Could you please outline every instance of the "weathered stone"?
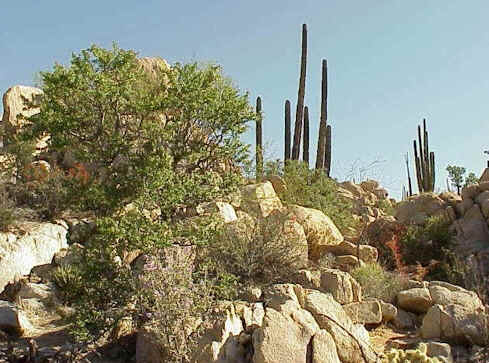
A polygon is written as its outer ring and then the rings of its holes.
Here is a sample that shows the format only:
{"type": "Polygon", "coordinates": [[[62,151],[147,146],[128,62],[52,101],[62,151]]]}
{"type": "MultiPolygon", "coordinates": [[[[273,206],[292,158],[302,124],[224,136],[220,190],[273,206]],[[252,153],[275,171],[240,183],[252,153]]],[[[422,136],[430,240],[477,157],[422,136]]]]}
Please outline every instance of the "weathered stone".
{"type": "Polygon", "coordinates": [[[319,210],[293,205],[289,207],[289,211],[296,219],[299,224],[301,224],[304,230],[309,248],[309,258],[312,260],[317,261],[324,252],[327,246],[337,245],[343,241],[343,237],[338,229],[331,220],[331,219],[319,210]]]}
{"type": "Polygon", "coordinates": [[[346,255],[351,255],[355,256],[359,255],[360,259],[366,263],[373,263],[377,261],[378,257],[378,251],[375,247],[367,245],[357,245],[351,242],[345,240],[340,243],[336,245],[328,246],[325,248],[325,252],[329,252],[337,256],[346,255]]]}
{"type": "Polygon", "coordinates": [[[18,85],[9,88],[3,96],[3,110],[2,125],[6,134],[6,136],[14,134],[25,124],[25,120],[21,119],[24,117],[29,117],[39,113],[40,109],[39,107],[41,98],[43,93],[41,89],[25,86],[18,85]]]}
{"type": "Polygon", "coordinates": [[[216,215],[224,221],[224,223],[227,223],[235,221],[238,219],[235,211],[232,205],[228,203],[220,202],[208,202],[206,203],[202,203],[197,206],[197,213],[200,215],[216,215]]]}
{"type": "Polygon", "coordinates": [[[360,183],[360,187],[365,191],[367,191],[372,193],[379,187],[379,183],[377,181],[373,180],[367,180],[360,183]]]}
{"type": "Polygon", "coordinates": [[[395,216],[398,221],[404,224],[423,224],[428,217],[443,214],[446,207],[446,203],[434,193],[422,193],[422,194],[413,196],[404,201],[399,202],[396,206],[395,216]]]}
{"type": "Polygon", "coordinates": [[[433,304],[433,301],[431,297],[430,292],[427,288],[413,288],[399,292],[397,296],[397,300],[398,306],[407,311],[417,313],[426,313],[433,304]]]}
{"type": "Polygon", "coordinates": [[[461,196],[463,200],[468,199],[474,199],[481,191],[478,184],[472,184],[463,188],[461,192],[461,196]]]}
{"type": "Polygon", "coordinates": [[[373,299],[360,302],[351,303],[349,304],[343,305],[343,308],[349,316],[354,323],[365,324],[380,324],[382,320],[382,312],[380,302],[373,299]]]}
{"type": "Polygon", "coordinates": [[[331,295],[318,292],[319,291],[312,291],[306,295],[305,304],[305,308],[312,313],[320,327],[328,332],[334,339],[339,357],[342,362],[377,362],[377,357],[374,351],[370,347],[369,342],[364,340],[364,337],[345,312],[339,303],[334,300],[331,295]]]}
{"type": "Polygon", "coordinates": [[[0,301],[0,330],[4,331],[10,334],[21,336],[24,335],[33,330],[33,328],[31,324],[23,312],[18,309],[16,305],[6,301],[0,301]]]}
{"type": "Polygon", "coordinates": [[[460,305],[469,310],[470,311],[475,311],[483,308],[483,304],[475,292],[466,290],[458,286],[450,284],[446,282],[438,281],[432,281],[429,285],[429,289],[433,304],[438,304],[444,306],[454,304],[460,305]]]}
{"type": "Polygon", "coordinates": [[[454,361],[452,354],[450,345],[449,344],[438,342],[432,341],[430,342],[426,342],[426,355],[429,357],[434,357],[445,360],[444,361],[444,363],[453,363],[454,361]]]}
{"type": "MultiPolygon", "coordinates": [[[[245,345],[246,343],[241,335],[244,331],[242,321],[235,311],[234,305],[230,304],[214,322],[210,328],[204,331],[203,335],[199,340],[199,346],[196,350],[192,362],[199,363],[219,363],[246,362],[244,359],[247,353],[245,345]]],[[[149,360],[143,362],[151,362],[149,360]]]]}
{"type": "Polygon", "coordinates": [[[474,204],[465,214],[462,218],[454,222],[457,230],[457,239],[460,246],[463,246],[464,253],[469,253],[473,251],[477,252],[482,248],[486,246],[487,241],[489,241],[489,230],[485,219],[481,212],[479,205],[474,204]]]}
{"type": "Polygon", "coordinates": [[[276,193],[280,193],[279,194],[284,192],[287,190],[287,186],[283,178],[277,175],[272,175],[268,177],[267,176],[267,180],[271,182],[274,189],[276,193]]]}
{"type": "Polygon", "coordinates": [[[4,288],[7,283],[14,280],[15,276],[27,275],[34,266],[50,263],[55,253],[64,248],[68,247],[66,238],[67,232],[67,228],[58,224],[46,223],[42,223],[24,222],[20,227],[26,232],[21,236],[17,236],[12,233],[0,233],[0,292],[4,288]]]}
{"type": "Polygon", "coordinates": [[[271,182],[265,182],[263,183],[248,185],[242,188],[242,197],[241,208],[246,212],[255,216],[266,217],[274,210],[281,210],[283,207],[281,201],[277,196],[271,182]]]}
{"type": "Polygon", "coordinates": [[[391,321],[395,319],[397,315],[397,308],[393,305],[389,303],[387,303],[381,300],[379,300],[379,302],[381,306],[382,316],[382,320],[383,322],[387,322],[391,321]]]}
{"type": "Polygon", "coordinates": [[[455,304],[444,306],[436,304],[432,307],[423,318],[421,329],[421,334],[424,339],[439,339],[447,343],[460,344],[471,344],[484,345],[484,338],[480,331],[483,331],[485,322],[481,311],[477,312],[471,311],[460,305],[455,304]]]}
{"type": "MultiPolygon", "coordinates": [[[[312,317],[310,317],[308,323],[314,322],[311,329],[311,324],[302,325],[303,316],[297,316],[301,312],[305,315],[310,313],[297,307],[293,315],[286,314],[267,307],[265,312],[265,316],[262,327],[255,330],[253,334],[253,344],[254,350],[253,363],[277,363],[281,362],[286,363],[305,362],[307,354],[307,347],[311,339],[319,330],[319,328],[312,317]]],[[[290,301],[294,304],[297,303],[290,301]]]]}
{"type": "Polygon", "coordinates": [[[313,353],[312,356],[312,363],[339,363],[341,362],[339,358],[335,342],[332,336],[326,330],[322,329],[315,334],[312,340],[313,353]]]}
{"type": "Polygon", "coordinates": [[[356,256],[351,255],[347,255],[345,256],[337,256],[335,260],[335,266],[339,269],[346,272],[350,272],[352,269],[363,266],[366,264],[361,260],[358,260],[356,256]]]}
{"type": "Polygon", "coordinates": [[[394,326],[399,329],[406,330],[412,329],[415,328],[416,322],[416,315],[398,308],[396,316],[393,321],[394,326]]]}
{"type": "Polygon", "coordinates": [[[332,294],[333,298],[341,304],[346,304],[354,302],[358,302],[362,300],[361,288],[357,281],[348,273],[334,269],[323,269],[321,272],[321,283],[320,287],[322,292],[328,292],[332,294]]]}

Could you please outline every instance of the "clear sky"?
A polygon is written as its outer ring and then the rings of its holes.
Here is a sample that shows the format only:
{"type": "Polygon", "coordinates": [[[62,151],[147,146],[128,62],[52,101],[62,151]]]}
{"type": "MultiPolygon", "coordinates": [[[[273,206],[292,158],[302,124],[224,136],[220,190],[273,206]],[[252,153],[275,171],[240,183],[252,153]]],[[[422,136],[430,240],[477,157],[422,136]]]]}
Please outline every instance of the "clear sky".
{"type": "MultiPolygon", "coordinates": [[[[72,53],[96,44],[109,48],[114,40],[123,48],[136,50],[142,56],[161,56],[170,62],[198,60],[218,62],[241,89],[249,91],[252,101],[259,95],[263,98],[265,141],[271,145],[269,155],[275,158],[283,156],[283,102],[289,98],[295,111],[299,72],[301,23],[308,23],[309,45],[306,102],[310,109],[311,127],[311,155],[315,156],[319,116],[321,58],[327,58],[329,68],[329,122],[332,126],[332,175],[342,180],[355,168],[358,179],[359,168],[380,161],[368,174],[380,180],[394,196],[399,197],[402,185],[406,180],[403,154],[409,151],[412,158],[412,142],[422,118],[427,117],[431,148],[436,154],[437,188],[446,189],[446,164],[462,165],[479,176],[487,162],[482,150],[489,149],[489,2],[485,0],[328,0],[208,1],[104,0],[93,1],[26,0],[1,4],[0,41],[0,92],[5,92],[10,86],[18,84],[32,85],[36,71],[51,69],[54,62],[67,63],[72,53]]],[[[254,139],[254,128],[244,138],[251,144],[254,139]]]]}

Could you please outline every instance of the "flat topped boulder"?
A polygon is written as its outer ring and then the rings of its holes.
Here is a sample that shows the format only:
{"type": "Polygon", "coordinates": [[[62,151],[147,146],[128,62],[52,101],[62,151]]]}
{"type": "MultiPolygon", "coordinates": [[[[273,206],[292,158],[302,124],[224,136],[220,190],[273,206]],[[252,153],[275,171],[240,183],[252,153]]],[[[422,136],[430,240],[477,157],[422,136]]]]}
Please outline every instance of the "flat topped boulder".
{"type": "Polygon", "coordinates": [[[40,112],[40,108],[39,110],[40,99],[43,93],[43,90],[33,87],[17,85],[8,89],[3,96],[3,108],[4,110],[2,119],[2,123],[6,131],[11,132],[15,131],[15,129],[19,128],[23,125],[22,117],[29,117],[40,112]]]}

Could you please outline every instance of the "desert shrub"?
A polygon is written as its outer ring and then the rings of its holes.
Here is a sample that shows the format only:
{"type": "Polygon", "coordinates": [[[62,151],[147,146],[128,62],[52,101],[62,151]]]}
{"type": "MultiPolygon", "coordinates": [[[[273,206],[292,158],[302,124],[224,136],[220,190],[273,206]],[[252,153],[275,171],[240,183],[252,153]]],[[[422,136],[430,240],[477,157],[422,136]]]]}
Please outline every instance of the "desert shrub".
{"type": "Polygon", "coordinates": [[[74,301],[82,296],[83,292],[83,283],[79,269],[76,265],[73,266],[69,265],[57,267],[53,272],[51,276],[59,291],[61,295],[61,298],[65,301],[74,301]]]}
{"type": "Polygon", "coordinates": [[[398,273],[386,271],[377,262],[372,264],[369,264],[353,269],[350,273],[361,286],[362,288],[362,294],[366,297],[377,298],[393,304],[398,293],[406,288],[407,284],[407,279],[398,273]]]}
{"type": "Polygon", "coordinates": [[[0,185],[0,231],[8,231],[8,229],[16,220],[16,216],[15,203],[10,196],[4,184],[0,185]]]}
{"type": "Polygon", "coordinates": [[[454,244],[454,233],[450,228],[451,223],[445,216],[434,216],[427,219],[424,225],[420,226],[409,226],[399,242],[403,262],[408,265],[414,265],[419,264],[424,267],[430,266],[426,277],[429,279],[437,279],[457,283],[456,271],[451,271],[455,266],[454,254],[450,252],[454,244]]]}
{"type": "Polygon", "coordinates": [[[385,214],[390,216],[394,216],[395,212],[395,209],[391,202],[385,199],[382,199],[377,202],[377,207],[382,210],[385,214]]]}
{"type": "Polygon", "coordinates": [[[223,276],[236,276],[240,283],[272,283],[285,281],[297,270],[307,255],[304,243],[294,231],[297,223],[288,215],[276,212],[266,218],[251,222],[240,220],[227,225],[223,229],[219,238],[214,241],[208,248],[209,269],[223,276]]]}
{"type": "Polygon", "coordinates": [[[352,206],[350,202],[338,194],[336,181],[326,176],[322,171],[315,170],[310,170],[305,163],[288,160],[282,174],[288,189],[279,194],[279,196],[283,202],[290,204],[297,204],[306,207],[317,209],[328,215],[339,229],[344,233],[351,227],[356,227],[357,223],[352,215],[352,206]]]}
{"type": "MultiPolygon", "coordinates": [[[[164,270],[155,260],[156,269],[148,268],[141,275],[122,261],[127,252],[138,250],[149,256],[160,256],[161,251],[174,244],[194,245],[203,250],[218,236],[219,227],[204,218],[180,221],[174,216],[181,206],[194,206],[228,194],[237,188],[241,180],[232,164],[242,161],[247,147],[239,140],[246,127],[246,122],[255,118],[246,94],[242,94],[222,72],[218,65],[201,66],[197,64],[177,64],[170,69],[155,67],[151,76],[143,71],[134,52],[115,47],[108,50],[94,46],[73,56],[69,66],[56,65],[51,72],[41,72],[44,95],[41,101],[39,114],[28,119],[30,123],[19,136],[19,143],[35,140],[42,135],[49,134],[48,149],[54,155],[72,155],[76,166],[63,171],[65,177],[59,185],[59,196],[66,200],[65,208],[94,212],[97,217],[94,230],[72,270],[58,270],[57,283],[66,289],[65,301],[76,308],[71,327],[73,335],[80,341],[93,341],[109,332],[123,319],[132,318],[135,327],[154,324],[172,355],[184,351],[185,339],[183,332],[188,316],[186,311],[177,312],[178,304],[201,306],[205,310],[207,298],[203,293],[209,281],[223,287],[230,280],[224,274],[207,276],[205,266],[197,268],[197,273],[180,277],[182,266],[176,266],[173,272],[164,270]]],[[[43,200],[44,194],[40,192],[33,197],[36,203],[43,200]]],[[[49,210],[58,210],[56,202],[49,210]]]]}

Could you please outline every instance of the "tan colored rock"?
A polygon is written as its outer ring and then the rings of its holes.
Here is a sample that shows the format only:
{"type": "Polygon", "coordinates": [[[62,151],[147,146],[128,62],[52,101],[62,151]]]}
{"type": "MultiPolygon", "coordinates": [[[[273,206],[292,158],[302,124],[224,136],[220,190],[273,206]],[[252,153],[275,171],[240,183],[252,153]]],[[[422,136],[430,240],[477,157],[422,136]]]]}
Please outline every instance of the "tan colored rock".
{"type": "Polygon", "coordinates": [[[238,219],[235,211],[232,205],[228,203],[222,202],[208,202],[206,203],[202,203],[197,206],[197,213],[200,215],[216,215],[224,221],[224,223],[228,223],[236,221],[238,219]]]}
{"type": "Polygon", "coordinates": [[[481,242],[489,240],[489,230],[485,219],[480,209],[479,205],[475,204],[465,214],[462,218],[454,222],[457,230],[457,239],[460,246],[463,246],[464,252],[468,252],[472,250],[478,251],[481,247],[481,242]]]}
{"type": "Polygon", "coordinates": [[[24,230],[24,235],[18,236],[12,233],[0,233],[0,292],[4,288],[7,283],[14,280],[16,276],[27,275],[34,266],[46,264],[50,263],[54,255],[62,249],[68,247],[66,238],[67,232],[67,227],[56,224],[46,223],[23,222],[20,227],[24,230]]]}
{"type": "Polygon", "coordinates": [[[379,184],[377,181],[373,180],[367,180],[360,183],[360,187],[365,191],[373,193],[378,187],[379,189],[379,184]]]}
{"type": "Polygon", "coordinates": [[[32,325],[22,311],[18,309],[16,305],[6,301],[0,301],[0,330],[1,330],[10,334],[21,336],[27,334],[33,330],[32,325]]]}
{"type": "Polygon", "coordinates": [[[429,342],[426,342],[426,355],[429,357],[435,357],[441,360],[445,363],[453,363],[454,361],[451,350],[451,346],[449,344],[433,341],[429,342]]]}
{"type": "Polygon", "coordinates": [[[335,342],[339,358],[343,362],[377,362],[377,356],[363,336],[348,316],[339,303],[334,300],[331,295],[318,292],[319,291],[311,291],[306,297],[305,304],[305,308],[310,311],[318,323],[321,329],[325,330],[331,335],[335,342]]]}
{"type": "Polygon", "coordinates": [[[393,305],[389,303],[387,303],[381,300],[379,300],[379,302],[381,306],[382,316],[382,320],[383,322],[387,322],[391,321],[395,319],[397,315],[397,308],[393,305]]]}
{"type": "Polygon", "coordinates": [[[399,292],[397,296],[397,300],[398,306],[407,311],[417,313],[426,313],[433,304],[433,301],[431,297],[430,292],[427,288],[413,288],[399,292]]]}
{"type": "Polygon", "coordinates": [[[489,190],[489,168],[486,168],[484,172],[484,174],[487,174],[487,178],[483,182],[481,179],[479,183],[479,187],[481,191],[482,192],[488,190],[489,190]]]}
{"type": "Polygon", "coordinates": [[[472,199],[468,198],[463,200],[462,201],[457,203],[455,208],[458,214],[458,215],[462,216],[466,213],[473,207],[474,203],[474,202],[472,199]]]}
{"type": "Polygon", "coordinates": [[[351,255],[348,255],[344,256],[337,256],[335,260],[335,267],[341,270],[342,271],[349,272],[354,269],[358,267],[364,266],[366,264],[361,260],[357,260],[359,259],[355,256],[351,255]]]}
{"type": "Polygon", "coordinates": [[[274,189],[276,193],[280,193],[279,194],[284,192],[287,190],[287,186],[284,180],[281,176],[276,175],[272,175],[268,177],[267,176],[267,180],[271,182],[274,189]]]}
{"type": "Polygon", "coordinates": [[[334,299],[341,304],[346,304],[354,302],[358,302],[362,300],[361,288],[357,281],[348,273],[334,269],[325,269],[321,271],[321,291],[331,293],[334,299]]]}
{"type": "Polygon", "coordinates": [[[483,308],[483,303],[475,292],[464,289],[461,287],[441,281],[431,281],[428,288],[429,289],[432,300],[434,304],[438,304],[444,306],[453,304],[462,306],[470,311],[475,311],[483,308]]]}
{"type": "Polygon", "coordinates": [[[351,255],[355,256],[359,255],[360,259],[366,263],[373,263],[377,261],[378,257],[378,251],[375,247],[367,245],[361,245],[357,246],[356,244],[344,240],[339,244],[331,246],[326,247],[324,252],[329,252],[337,256],[346,255],[351,255]]]}
{"type": "Polygon", "coordinates": [[[387,199],[389,195],[386,189],[384,188],[379,188],[381,187],[374,189],[373,194],[380,200],[389,200],[387,199]]]}
{"type": "Polygon", "coordinates": [[[404,201],[399,202],[396,206],[395,216],[398,221],[404,224],[423,224],[427,218],[431,216],[442,215],[446,207],[446,203],[434,193],[421,193],[423,194],[413,196],[404,201]]]}
{"type": "Polygon", "coordinates": [[[293,205],[289,207],[289,211],[303,227],[305,232],[309,249],[309,258],[312,260],[317,261],[324,252],[327,246],[337,245],[343,241],[343,237],[338,229],[334,224],[329,217],[319,210],[293,205]]]}
{"type": "Polygon", "coordinates": [[[446,343],[459,344],[484,345],[484,338],[481,332],[484,326],[483,316],[480,311],[476,312],[471,311],[460,305],[450,305],[444,306],[436,304],[427,313],[423,319],[421,330],[421,336],[425,339],[439,339],[446,343]]]}
{"type": "Polygon", "coordinates": [[[339,184],[342,189],[346,190],[352,194],[356,199],[361,197],[365,192],[362,188],[362,187],[350,181],[346,181],[339,184]]]}
{"type": "Polygon", "coordinates": [[[41,112],[39,107],[41,99],[43,93],[41,89],[25,86],[18,85],[9,88],[3,96],[3,111],[2,124],[7,136],[14,134],[25,124],[25,120],[21,119],[24,117],[29,117],[41,112]],[[29,104],[33,104],[31,108],[29,104]]]}
{"type": "MultiPolygon", "coordinates": [[[[308,326],[304,326],[299,322],[294,320],[295,316],[286,315],[267,306],[262,328],[256,329],[253,333],[253,344],[254,350],[253,363],[288,363],[305,362],[307,354],[307,347],[311,338],[320,330],[316,323],[315,331],[311,330],[308,326]]],[[[297,309],[296,312],[301,311],[297,309]]]]}
{"type": "Polygon", "coordinates": [[[266,217],[275,210],[282,210],[283,206],[276,194],[272,184],[267,181],[267,182],[249,185],[245,186],[242,190],[242,197],[241,208],[248,213],[255,216],[266,217]]]}
{"type": "Polygon", "coordinates": [[[382,320],[382,311],[381,306],[378,300],[373,299],[360,302],[351,303],[349,304],[343,305],[343,308],[348,315],[354,323],[365,324],[380,324],[382,320]]]}
{"type": "Polygon", "coordinates": [[[396,328],[403,330],[409,330],[415,328],[416,322],[416,315],[412,313],[406,311],[402,309],[398,308],[397,313],[394,319],[393,318],[393,323],[396,328]]]}
{"type": "Polygon", "coordinates": [[[312,340],[313,353],[312,354],[312,363],[339,363],[341,362],[339,358],[335,342],[332,336],[326,330],[322,329],[315,334],[312,340]]]}
{"type": "Polygon", "coordinates": [[[472,184],[463,188],[462,187],[461,196],[463,200],[468,199],[472,199],[474,200],[475,198],[481,191],[478,184],[472,184]]]}
{"type": "MultiPolygon", "coordinates": [[[[243,340],[239,338],[244,331],[243,323],[238,315],[237,315],[233,304],[230,304],[214,322],[211,328],[205,330],[202,336],[199,340],[199,345],[191,361],[195,363],[221,363],[241,362],[246,354],[246,350],[243,344],[243,340]]],[[[149,360],[145,362],[153,362],[149,360]]]]}
{"type": "Polygon", "coordinates": [[[457,193],[451,192],[446,191],[439,194],[439,196],[440,198],[451,206],[454,207],[458,202],[462,201],[462,198],[457,193]]]}

